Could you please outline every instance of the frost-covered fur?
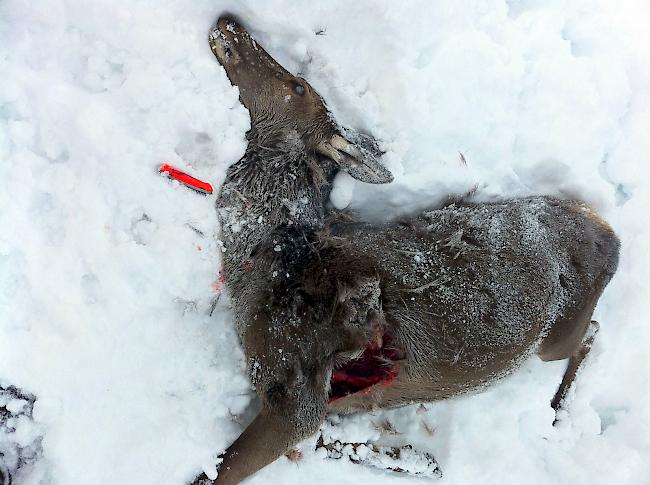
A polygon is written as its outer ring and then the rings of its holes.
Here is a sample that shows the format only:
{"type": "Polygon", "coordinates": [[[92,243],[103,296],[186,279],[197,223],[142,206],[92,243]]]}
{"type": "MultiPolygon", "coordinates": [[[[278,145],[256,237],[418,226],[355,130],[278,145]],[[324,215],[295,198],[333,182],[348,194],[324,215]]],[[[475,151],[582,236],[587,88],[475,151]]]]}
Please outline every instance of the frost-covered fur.
{"type": "MultiPolygon", "coordinates": [[[[217,203],[224,250],[225,279],[232,298],[233,311],[252,380],[263,410],[226,452],[217,483],[233,485],[277,458],[300,440],[316,431],[328,410],[346,412],[446,398],[482,387],[513,370],[522,360],[535,351],[547,359],[571,357],[580,344],[598,297],[616,269],[619,243],[611,229],[584,203],[537,197],[492,203],[456,204],[383,225],[368,225],[340,214],[328,213],[325,208],[336,166],[315,153],[324,139],[341,146],[322,100],[305,81],[290,75],[256,44],[240,25],[229,19],[221,19],[212,46],[251,113],[252,127],[245,156],[230,168],[217,203]],[[364,350],[385,340],[399,353],[396,378],[329,401],[332,370],[360,356],[364,350]],[[304,93],[291,95],[297,82],[304,93]]],[[[344,157],[349,173],[373,180],[374,165],[344,157]]],[[[325,149],[336,159],[341,153],[325,149]]],[[[345,146],[346,153],[361,153],[345,146]]]]}
{"type": "Polygon", "coordinates": [[[300,154],[291,140],[265,152],[274,155],[265,160],[253,138],[245,157],[232,167],[218,202],[225,252],[226,280],[231,291],[233,309],[252,379],[267,412],[281,420],[287,433],[275,435],[276,456],[317,429],[327,411],[329,378],[334,367],[360,354],[381,326],[395,337],[392,345],[405,351],[398,378],[389,386],[373,386],[368,392],[352,394],[332,402],[328,409],[345,412],[440,399],[477,389],[512,371],[522,360],[540,348],[554,325],[580,325],[577,315],[588,301],[587,318],[617,266],[618,240],[610,229],[584,203],[537,197],[485,204],[453,205],[382,226],[370,225],[325,212],[324,202],[330,190],[331,168],[324,169],[325,177],[314,177],[314,160],[300,154]]]}
{"type": "Polygon", "coordinates": [[[389,387],[376,386],[368,393],[360,393],[335,401],[336,410],[352,410],[440,399],[478,388],[510,372],[527,356],[536,351],[552,328],[587,302],[596,300],[616,269],[619,243],[612,231],[582,202],[534,197],[488,204],[454,205],[382,227],[360,224],[334,224],[322,241],[332,246],[331,255],[320,257],[338,269],[330,273],[357,271],[376,274],[382,293],[383,317],[395,336],[394,345],[405,350],[407,358],[396,381],[389,387]]]}
{"type": "MultiPolygon", "coordinates": [[[[338,220],[315,226],[293,224],[267,232],[251,258],[252,264],[232,278],[233,306],[255,385],[263,392],[276,385],[291,386],[286,373],[318,374],[319,388],[326,389],[326,378],[335,362],[345,361],[345,356],[357,355],[371,340],[374,326],[383,325],[395,336],[394,346],[405,350],[407,357],[396,381],[389,387],[376,386],[369,392],[338,399],[332,407],[347,411],[445,398],[480,387],[509,372],[536,349],[554,324],[602,290],[616,269],[619,243],[610,229],[592,218],[594,214],[581,202],[535,197],[488,204],[454,205],[383,226],[338,220]]],[[[315,406],[320,410],[328,397],[324,390],[315,406]]]]}
{"type": "Polygon", "coordinates": [[[329,195],[334,169],[332,162],[307,153],[301,138],[294,131],[282,132],[280,123],[274,122],[278,137],[262,137],[258,131],[265,131],[265,126],[256,126],[247,134],[248,146],[245,155],[229,169],[217,202],[218,213],[221,224],[221,237],[224,248],[224,259],[227,278],[230,282],[242,269],[246,269],[254,251],[279,226],[318,227],[323,224],[325,203],[329,195]]]}

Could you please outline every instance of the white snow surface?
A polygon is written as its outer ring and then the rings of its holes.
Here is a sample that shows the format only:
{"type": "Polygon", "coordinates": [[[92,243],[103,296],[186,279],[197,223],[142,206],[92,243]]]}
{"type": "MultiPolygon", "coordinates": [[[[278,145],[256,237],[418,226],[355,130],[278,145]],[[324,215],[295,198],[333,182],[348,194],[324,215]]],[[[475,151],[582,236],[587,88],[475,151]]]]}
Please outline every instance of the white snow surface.
{"type": "Polygon", "coordinates": [[[227,167],[243,154],[249,115],[207,45],[208,29],[223,11],[238,13],[261,44],[284,66],[305,76],[327,101],[338,122],[377,136],[396,181],[388,186],[363,186],[342,178],[333,203],[354,206],[369,217],[389,217],[431,205],[447,195],[477,188],[479,197],[548,194],[578,196],[593,204],[615,228],[622,241],[621,264],[595,311],[602,328],[565,414],[555,428],[549,403],[566,365],[530,359],[519,372],[482,393],[433,404],[345,417],[325,426],[335,440],[401,445],[434,455],[443,471],[441,480],[415,478],[325,457],[314,449],[316,437],[301,443],[302,461],[278,460],[249,480],[250,484],[376,483],[505,484],[650,484],[650,264],[648,210],[650,206],[650,5],[647,0],[456,0],[381,2],[258,0],[254,1],[2,0],[0,8],[0,382],[36,396],[32,420],[12,420],[16,432],[0,433],[0,448],[19,441],[41,457],[14,477],[17,484],[89,485],[114,484],[186,484],[203,469],[214,476],[215,458],[238,436],[256,406],[225,297],[210,317],[220,262],[213,196],[203,197],[156,174],[163,160],[219,186],[227,167]]]}

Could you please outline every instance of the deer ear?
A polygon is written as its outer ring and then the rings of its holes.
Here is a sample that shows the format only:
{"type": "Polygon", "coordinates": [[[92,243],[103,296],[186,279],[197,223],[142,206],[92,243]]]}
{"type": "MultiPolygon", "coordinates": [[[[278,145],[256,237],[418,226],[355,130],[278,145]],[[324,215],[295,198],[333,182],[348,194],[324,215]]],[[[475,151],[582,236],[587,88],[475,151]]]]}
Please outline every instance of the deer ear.
{"type": "Polygon", "coordinates": [[[380,184],[393,182],[393,176],[391,172],[378,162],[381,154],[374,139],[370,136],[346,130],[345,137],[339,134],[333,135],[331,139],[320,144],[317,149],[319,153],[335,161],[341,169],[349,173],[352,177],[365,183],[380,184]]]}

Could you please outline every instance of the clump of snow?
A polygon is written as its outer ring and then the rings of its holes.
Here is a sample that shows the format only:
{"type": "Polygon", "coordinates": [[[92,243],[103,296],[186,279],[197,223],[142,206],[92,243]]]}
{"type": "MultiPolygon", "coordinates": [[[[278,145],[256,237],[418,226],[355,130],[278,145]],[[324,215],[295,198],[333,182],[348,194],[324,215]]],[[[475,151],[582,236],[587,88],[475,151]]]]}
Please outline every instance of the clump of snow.
{"type": "MultiPolygon", "coordinates": [[[[650,227],[646,223],[650,199],[649,138],[650,122],[650,7],[645,0],[545,0],[482,0],[397,3],[256,1],[126,2],[53,0],[44,8],[35,2],[0,1],[0,330],[0,382],[36,399],[15,398],[3,404],[16,424],[3,429],[0,448],[34,450],[34,460],[16,474],[20,483],[69,484],[102,483],[185,484],[203,469],[214,475],[215,456],[234,440],[251,416],[251,391],[225,298],[212,310],[220,267],[213,196],[203,197],[158,175],[156,168],[163,160],[219,186],[227,167],[244,153],[248,115],[207,45],[208,31],[220,12],[232,11],[250,25],[258,41],[289,70],[303,74],[327,101],[339,123],[376,135],[396,182],[385,186],[366,186],[341,178],[333,195],[337,208],[350,203],[369,217],[387,217],[432,205],[448,195],[478,189],[478,198],[539,194],[578,196],[597,206],[623,240],[620,267],[595,311],[602,327],[565,414],[555,428],[550,403],[565,365],[530,359],[518,373],[481,394],[437,403],[340,418],[334,440],[412,448],[434,456],[447,483],[643,483],[650,474],[650,341],[648,284],[650,227]]],[[[282,458],[260,472],[249,483],[402,483],[422,480],[315,454],[316,437],[301,444],[303,458],[297,465],[282,458]]],[[[2,466],[13,469],[16,464],[2,455],[2,466]]]]}
{"type": "Polygon", "coordinates": [[[343,171],[341,171],[335,176],[334,186],[330,196],[330,200],[334,208],[341,210],[349,206],[352,201],[353,195],[354,194],[355,180],[350,175],[343,171]]]}

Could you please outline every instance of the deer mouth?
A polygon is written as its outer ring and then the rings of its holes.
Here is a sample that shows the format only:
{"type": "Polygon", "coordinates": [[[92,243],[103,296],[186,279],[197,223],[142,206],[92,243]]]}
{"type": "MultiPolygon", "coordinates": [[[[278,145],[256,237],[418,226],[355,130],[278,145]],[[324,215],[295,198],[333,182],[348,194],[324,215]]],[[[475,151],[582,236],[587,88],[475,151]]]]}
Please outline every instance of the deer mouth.
{"type": "Polygon", "coordinates": [[[330,383],[329,403],[333,402],[344,397],[359,393],[368,393],[372,387],[378,385],[389,386],[399,374],[398,362],[405,359],[405,352],[393,344],[393,336],[386,331],[380,339],[369,342],[362,355],[347,362],[333,371],[330,383]]]}

